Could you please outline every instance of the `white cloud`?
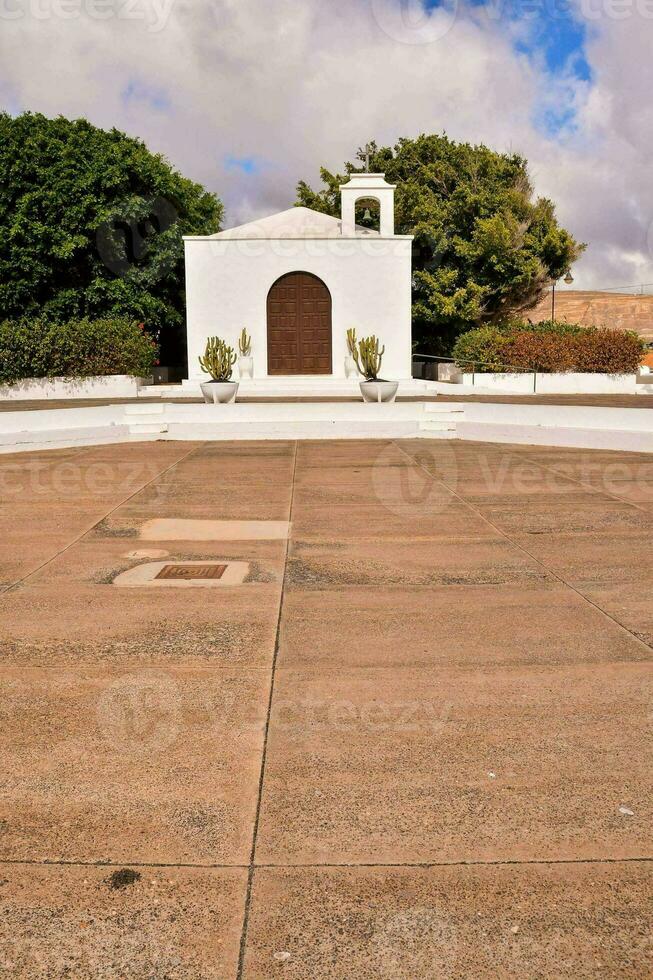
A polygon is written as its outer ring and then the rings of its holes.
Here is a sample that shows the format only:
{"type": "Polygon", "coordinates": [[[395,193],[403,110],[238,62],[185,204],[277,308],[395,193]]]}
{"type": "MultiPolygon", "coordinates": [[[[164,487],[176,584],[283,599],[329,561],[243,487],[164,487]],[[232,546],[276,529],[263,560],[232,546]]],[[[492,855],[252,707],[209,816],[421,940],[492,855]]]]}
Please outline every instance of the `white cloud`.
{"type": "Polygon", "coordinates": [[[653,280],[653,260],[648,244],[653,208],[649,162],[653,148],[653,64],[648,53],[653,35],[653,21],[633,2],[630,16],[620,21],[607,16],[609,0],[593,0],[600,15],[589,22],[591,34],[586,53],[594,75],[589,85],[569,77],[550,78],[541,64],[514,53],[511,32],[500,18],[451,3],[427,16],[415,0],[402,10],[395,0],[119,0],[0,0],[0,96],[8,106],[89,118],[98,125],[118,127],[143,138],[151,148],[165,152],[177,167],[223,196],[230,225],[290,206],[299,177],[317,184],[320,164],[336,169],[370,138],[390,145],[400,136],[445,130],[453,137],[526,153],[538,191],[556,199],[561,221],[592,246],[576,268],[577,285],[599,286],[653,280]],[[574,108],[577,129],[552,139],[533,122],[543,105],[574,108]],[[233,163],[237,159],[254,159],[260,171],[248,174],[233,163]]]}

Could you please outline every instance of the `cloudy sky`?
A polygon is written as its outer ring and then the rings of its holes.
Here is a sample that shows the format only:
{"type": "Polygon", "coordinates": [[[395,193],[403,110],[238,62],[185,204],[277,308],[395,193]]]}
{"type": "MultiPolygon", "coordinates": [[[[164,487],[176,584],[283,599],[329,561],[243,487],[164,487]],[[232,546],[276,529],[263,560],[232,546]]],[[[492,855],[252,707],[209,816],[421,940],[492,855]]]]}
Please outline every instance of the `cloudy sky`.
{"type": "Polygon", "coordinates": [[[317,184],[320,164],[336,169],[370,138],[389,145],[402,136],[445,131],[452,137],[526,154],[537,192],[554,198],[562,222],[590,247],[575,269],[576,287],[601,288],[653,281],[653,0],[304,0],[0,0],[0,105],[14,114],[28,108],[51,115],[84,116],[102,127],[115,126],[144,139],[151,148],[165,153],[179,170],[218,192],[227,205],[227,226],[291,206],[298,178],[317,184]]]}

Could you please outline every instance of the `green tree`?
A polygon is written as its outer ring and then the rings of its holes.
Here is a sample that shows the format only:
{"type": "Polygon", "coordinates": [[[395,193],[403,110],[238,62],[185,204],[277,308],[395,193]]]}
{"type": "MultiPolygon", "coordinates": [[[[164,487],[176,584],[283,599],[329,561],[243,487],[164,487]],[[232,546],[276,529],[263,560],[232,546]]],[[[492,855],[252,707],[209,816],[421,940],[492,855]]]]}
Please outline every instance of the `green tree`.
{"type": "Polygon", "coordinates": [[[104,131],[81,119],[50,118],[28,112],[15,117],[0,112],[0,319],[30,317],[62,322],[80,318],[126,317],[144,322],[148,331],[160,341],[162,363],[179,363],[185,358],[183,234],[210,234],[218,231],[224,208],[217,197],[175,171],[163,156],[151,153],[142,142],[116,130],[104,131]]]}
{"type": "MultiPolygon", "coordinates": [[[[585,247],[557,223],[553,202],[543,198],[534,198],[525,159],[517,154],[500,154],[486,147],[454,142],[445,135],[422,135],[415,139],[400,139],[394,149],[371,144],[370,171],[385,172],[388,181],[397,185],[395,204],[396,233],[415,235],[413,246],[413,341],[416,349],[432,353],[448,353],[457,335],[476,326],[503,322],[536,305],[552,281],[562,277],[585,247]]],[[[359,150],[356,163],[345,163],[346,175],[320,170],[325,187],[317,192],[302,180],[298,185],[298,204],[336,216],[340,213],[339,185],[353,172],[360,172],[364,153],[359,150]]]]}

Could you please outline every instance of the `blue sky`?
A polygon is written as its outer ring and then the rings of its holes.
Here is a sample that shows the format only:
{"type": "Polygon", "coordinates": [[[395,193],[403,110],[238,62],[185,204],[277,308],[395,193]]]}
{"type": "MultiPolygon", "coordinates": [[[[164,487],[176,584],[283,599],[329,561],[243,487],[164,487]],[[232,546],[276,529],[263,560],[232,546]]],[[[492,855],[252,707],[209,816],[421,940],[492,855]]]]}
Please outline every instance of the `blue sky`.
{"type": "MultiPolygon", "coordinates": [[[[586,25],[573,15],[571,3],[566,0],[468,0],[470,6],[479,9],[492,23],[504,23],[515,36],[514,44],[515,50],[532,58],[541,59],[552,74],[571,72],[578,79],[588,81],[592,75],[585,55],[586,25]]],[[[425,0],[428,9],[447,4],[451,0],[425,0]]]]}
{"type": "MultiPolygon", "coordinates": [[[[471,5],[496,24],[504,24],[511,36],[514,50],[540,67],[553,78],[562,78],[582,83],[591,82],[592,75],[585,51],[587,36],[587,24],[575,17],[568,0],[470,0],[471,5]]],[[[575,105],[570,101],[562,100],[552,104],[545,89],[540,105],[534,106],[533,124],[542,134],[555,139],[574,131],[576,124],[575,105]]],[[[436,6],[440,0],[434,0],[429,5],[436,6]]]]}

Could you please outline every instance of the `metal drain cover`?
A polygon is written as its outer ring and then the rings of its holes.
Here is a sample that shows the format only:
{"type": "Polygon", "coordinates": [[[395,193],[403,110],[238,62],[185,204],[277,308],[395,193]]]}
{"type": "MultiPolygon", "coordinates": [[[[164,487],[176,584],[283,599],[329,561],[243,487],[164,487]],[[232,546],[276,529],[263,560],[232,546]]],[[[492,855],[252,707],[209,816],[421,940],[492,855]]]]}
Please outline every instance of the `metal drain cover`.
{"type": "Polygon", "coordinates": [[[227,564],[182,564],[176,565],[170,564],[164,566],[155,577],[158,579],[176,579],[180,580],[203,579],[221,579],[227,568],[227,564]]]}
{"type": "Polygon", "coordinates": [[[189,561],[172,563],[164,561],[142,563],[117,575],[112,584],[119,587],[152,587],[163,588],[168,587],[187,588],[224,587],[243,584],[250,572],[250,562],[225,560],[205,561],[189,561]]]}

